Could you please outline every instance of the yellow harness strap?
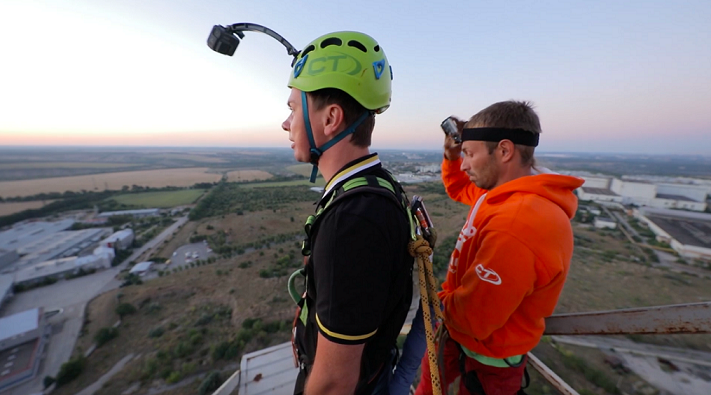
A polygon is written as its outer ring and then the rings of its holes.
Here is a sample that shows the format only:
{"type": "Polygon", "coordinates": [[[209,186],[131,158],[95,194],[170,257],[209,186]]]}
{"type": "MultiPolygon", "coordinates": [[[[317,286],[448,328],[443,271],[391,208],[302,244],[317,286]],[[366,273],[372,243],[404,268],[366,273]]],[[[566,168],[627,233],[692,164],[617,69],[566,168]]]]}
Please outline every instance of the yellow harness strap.
{"type": "Polygon", "coordinates": [[[433,273],[432,264],[429,258],[433,251],[428,242],[419,234],[415,240],[410,242],[408,247],[411,255],[416,258],[418,264],[420,295],[427,342],[427,352],[430,370],[430,375],[434,395],[441,395],[442,392],[435,348],[435,335],[432,324],[430,311],[433,309],[438,320],[443,320],[443,315],[440,305],[440,301],[436,292],[436,281],[433,273]]]}

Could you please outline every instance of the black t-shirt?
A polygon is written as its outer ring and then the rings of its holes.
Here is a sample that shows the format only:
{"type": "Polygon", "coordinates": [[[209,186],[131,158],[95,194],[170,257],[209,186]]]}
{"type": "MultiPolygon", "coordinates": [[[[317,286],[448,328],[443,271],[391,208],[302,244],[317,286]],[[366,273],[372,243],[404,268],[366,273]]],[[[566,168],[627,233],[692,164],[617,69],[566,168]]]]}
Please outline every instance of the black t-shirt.
{"type": "MultiPolygon", "coordinates": [[[[395,200],[381,194],[365,191],[339,199],[322,214],[312,230],[311,245],[312,254],[307,272],[308,276],[307,291],[308,318],[304,340],[315,345],[317,331],[332,342],[343,344],[365,344],[361,366],[361,381],[357,393],[367,393],[368,387],[366,383],[383,371],[384,366],[390,367],[390,354],[406,317],[411,302],[412,292],[411,272],[413,261],[407,250],[409,240],[409,223],[404,211],[395,200]]],[[[389,176],[378,163],[339,181],[331,190],[336,190],[348,180],[366,175],[374,175],[388,180],[389,176]]],[[[358,168],[358,164],[375,156],[367,156],[347,165],[344,169],[358,168]]],[[[324,200],[329,198],[328,192],[324,200]]]]}

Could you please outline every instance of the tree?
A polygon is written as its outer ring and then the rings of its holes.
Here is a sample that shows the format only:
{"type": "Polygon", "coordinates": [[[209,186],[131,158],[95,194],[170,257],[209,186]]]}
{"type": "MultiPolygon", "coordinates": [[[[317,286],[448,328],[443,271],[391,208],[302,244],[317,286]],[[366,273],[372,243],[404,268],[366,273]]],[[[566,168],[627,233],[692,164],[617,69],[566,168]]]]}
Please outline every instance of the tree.
{"type": "Polygon", "coordinates": [[[128,303],[123,303],[116,307],[115,312],[119,315],[122,320],[124,318],[123,317],[127,315],[134,314],[136,311],[136,309],[132,304],[128,303]]]}
{"type": "Polygon", "coordinates": [[[111,340],[118,336],[118,329],[113,327],[104,327],[99,330],[96,334],[94,338],[97,345],[97,348],[102,346],[111,340]]]}
{"type": "Polygon", "coordinates": [[[82,354],[76,357],[71,359],[67,362],[61,365],[60,371],[57,375],[56,382],[57,388],[73,380],[81,374],[86,364],[86,359],[82,354]]]}

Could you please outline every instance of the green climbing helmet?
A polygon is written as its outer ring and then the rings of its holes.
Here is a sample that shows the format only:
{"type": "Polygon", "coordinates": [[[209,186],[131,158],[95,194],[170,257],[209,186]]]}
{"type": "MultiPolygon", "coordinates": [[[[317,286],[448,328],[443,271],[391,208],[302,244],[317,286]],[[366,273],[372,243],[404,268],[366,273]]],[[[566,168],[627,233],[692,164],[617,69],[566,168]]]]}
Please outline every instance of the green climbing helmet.
{"type": "Polygon", "coordinates": [[[334,32],[317,38],[304,48],[297,57],[289,79],[288,86],[306,92],[327,88],[337,88],[347,93],[367,109],[380,114],[389,107],[391,99],[391,89],[392,71],[387,59],[383,50],[373,38],[365,34],[357,32],[334,32]]]}

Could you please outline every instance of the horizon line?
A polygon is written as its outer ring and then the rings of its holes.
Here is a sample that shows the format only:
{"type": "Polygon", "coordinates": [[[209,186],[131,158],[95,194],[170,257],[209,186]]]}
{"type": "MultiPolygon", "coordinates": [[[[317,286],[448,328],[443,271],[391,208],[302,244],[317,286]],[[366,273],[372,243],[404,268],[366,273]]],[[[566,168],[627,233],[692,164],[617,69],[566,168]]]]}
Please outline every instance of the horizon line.
{"type": "MultiPolygon", "coordinates": [[[[292,150],[288,147],[276,146],[172,146],[134,145],[0,145],[0,150],[17,149],[33,149],[37,150],[46,149],[134,149],[138,148],[147,149],[171,149],[188,150],[211,149],[217,150],[238,149],[258,150],[262,149],[279,150],[292,150]]],[[[692,156],[711,157],[711,154],[693,153],[641,153],[618,151],[553,151],[543,150],[535,153],[538,154],[577,154],[600,155],[626,155],[649,156],[692,156]]],[[[414,148],[375,148],[371,146],[370,148],[377,151],[430,152],[441,152],[441,149],[414,148]]]]}

